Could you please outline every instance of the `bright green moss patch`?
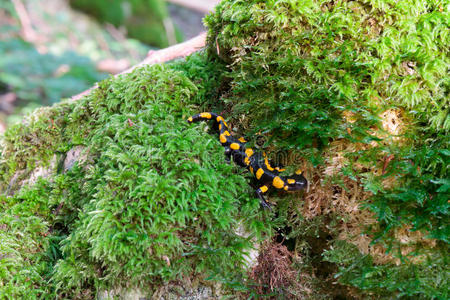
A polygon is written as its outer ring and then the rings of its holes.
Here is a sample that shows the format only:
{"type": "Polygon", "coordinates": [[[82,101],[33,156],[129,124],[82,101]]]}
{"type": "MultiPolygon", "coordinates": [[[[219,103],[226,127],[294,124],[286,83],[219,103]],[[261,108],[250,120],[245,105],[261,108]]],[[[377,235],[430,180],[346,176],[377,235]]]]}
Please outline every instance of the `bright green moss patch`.
{"type": "Polygon", "coordinates": [[[61,104],[50,108],[42,108],[37,111],[31,116],[26,118],[23,123],[11,126],[5,133],[0,142],[2,146],[0,149],[1,160],[0,169],[0,190],[11,190],[12,178],[14,174],[19,175],[14,181],[19,181],[25,178],[35,168],[40,165],[47,165],[53,156],[68,150],[70,146],[68,143],[71,140],[65,140],[64,129],[66,125],[66,115],[70,109],[67,104],[61,104]]]}
{"type": "MultiPolygon", "coordinates": [[[[58,263],[56,277],[60,287],[78,287],[93,279],[96,286],[121,286],[126,279],[128,286],[144,286],[149,283],[155,284],[160,280],[174,279],[217,266],[222,270],[229,272],[238,265],[241,258],[238,254],[249,246],[248,241],[235,234],[240,217],[257,214],[259,204],[249,199],[249,193],[242,194],[242,190],[248,190],[248,186],[241,176],[233,175],[232,167],[225,164],[219,146],[197,128],[188,128],[184,119],[167,113],[173,106],[163,104],[156,98],[134,115],[110,114],[108,123],[93,134],[95,138],[91,147],[101,149],[95,163],[84,176],[90,180],[82,190],[84,199],[90,199],[82,208],[75,229],[64,243],[63,252],[66,258],[58,263]],[[100,278],[92,275],[101,272],[100,278]],[[128,116],[134,125],[129,125],[128,116]]],[[[258,220],[249,218],[248,223],[258,227],[258,220]]]]}
{"type": "Polygon", "coordinates": [[[234,102],[236,113],[255,111],[251,122],[259,127],[253,130],[272,130],[277,138],[287,134],[293,137],[284,144],[309,145],[310,139],[318,134],[326,138],[339,136],[339,126],[334,113],[349,109],[359,117],[367,119],[374,107],[396,105],[408,107],[415,118],[425,118],[432,128],[448,131],[450,123],[445,92],[449,81],[442,77],[447,72],[448,60],[448,8],[440,1],[391,1],[384,2],[362,1],[262,1],[223,1],[213,14],[207,17],[206,21],[209,28],[209,53],[230,63],[233,82],[233,93],[229,100],[234,102]],[[306,140],[302,144],[294,138],[300,129],[306,140]],[[319,124],[333,126],[323,133],[317,128],[319,124]],[[263,116],[273,116],[272,120],[261,122],[263,116]]]}
{"type": "MultiPolygon", "coordinates": [[[[49,298],[52,293],[69,297],[95,296],[97,290],[140,287],[148,292],[167,281],[206,274],[225,276],[239,275],[244,259],[243,254],[251,248],[252,238],[258,238],[271,229],[263,227],[258,201],[252,197],[251,191],[245,179],[234,171],[234,167],[226,163],[219,143],[204,131],[205,125],[188,125],[186,118],[196,111],[190,108],[199,91],[203,95],[210,95],[207,77],[199,78],[196,86],[183,72],[169,66],[154,66],[140,69],[130,74],[101,82],[92,94],[75,103],[58,105],[48,110],[46,117],[65,120],[57,130],[47,126],[52,124],[43,116],[27,126],[17,125],[6,134],[2,168],[11,172],[27,168],[26,164],[18,166],[13,164],[23,156],[10,153],[10,149],[19,149],[24,153],[31,153],[38,157],[52,156],[66,144],[66,149],[78,144],[85,145],[88,158],[83,160],[66,172],[60,167],[56,176],[30,190],[24,189],[12,196],[4,197],[2,218],[5,229],[2,233],[2,254],[9,259],[0,260],[0,265],[5,275],[0,283],[0,292],[19,297],[42,295],[49,298]],[[23,143],[24,132],[30,135],[28,126],[53,142],[39,152],[32,143],[23,143]],[[16,239],[11,229],[14,218],[25,224],[16,231],[23,231],[23,241],[16,239]],[[244,237],[237,234],[241,227],[250,231],[250,237],[244,237]],[[29,267],[19,268],[21,260],[31,260],[29,267]],[[16,206],[20,207],[20,215],[15,212],[16,206]],[[22,272],[31,272],[27,278],[22,272]],[[48,260],[45,253],[53,254],[48,260]]],[[[202,59],[191,58],[192,64],[201,63],[202,59]]]]}
{"type": "Polygon", "coordinates": [[[51,295],[51,290],[47,285],[51,269],[51,260],[47,252],[50,248],[50,239],[49,235],[51,212],[47,194],[49,190],[44,182],[41,182],[34,187],[25,189],[13,197],[0,196],[0,293],[4,298],[15,299],[23,297],[31,299],[51,295]]]}

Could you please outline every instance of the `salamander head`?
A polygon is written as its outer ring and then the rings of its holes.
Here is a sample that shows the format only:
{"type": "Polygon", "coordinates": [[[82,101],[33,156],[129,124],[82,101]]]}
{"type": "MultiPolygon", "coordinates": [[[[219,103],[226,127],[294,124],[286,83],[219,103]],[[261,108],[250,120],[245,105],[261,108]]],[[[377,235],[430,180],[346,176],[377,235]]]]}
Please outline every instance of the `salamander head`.
{"type": "Polygon", "coordinates": [[[302,172],[301,170],[297,170],[294,174],[290,176],[286,179],[289,191],[296,191],[301,190],[307,188],[308,183],[306,179],[302,174],[302,172]]]}

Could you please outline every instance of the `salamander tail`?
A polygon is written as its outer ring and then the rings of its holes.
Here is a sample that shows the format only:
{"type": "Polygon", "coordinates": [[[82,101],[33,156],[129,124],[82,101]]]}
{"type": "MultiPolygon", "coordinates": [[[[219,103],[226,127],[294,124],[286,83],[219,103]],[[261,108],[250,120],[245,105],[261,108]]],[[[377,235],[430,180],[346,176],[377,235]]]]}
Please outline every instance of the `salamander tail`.
{"type": "Polygon", "coordinates": [[[213,120],[218,121],[217,118],[219,115],[215,113],[209,112],[203,112],[199,114],[197,114],[187,119],[188,123],[199,122],[197,121],[208,120],[213,120]]]}
{"type": "Polygon", "coordinates": [[[219,132],[221,132],[228,129],[228,126],[223,117],[215,113],[211,112],[202,112],[202,113],[194,115],[194,116],[188,118],[188,123],[191,123],[200,121],[205,120],[214,120],[216,124],[217,127],[218,125],[219,132]]]}

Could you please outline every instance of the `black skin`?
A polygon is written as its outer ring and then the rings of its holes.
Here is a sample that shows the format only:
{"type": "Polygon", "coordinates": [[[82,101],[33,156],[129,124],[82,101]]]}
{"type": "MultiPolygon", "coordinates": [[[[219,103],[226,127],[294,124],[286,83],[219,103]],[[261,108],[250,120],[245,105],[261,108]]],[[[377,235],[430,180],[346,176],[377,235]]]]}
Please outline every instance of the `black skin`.
{"type": "Polygon", "coordinates": [[[259,187],[255,192],[260,201],[262,207],[271,209],[270,205],[265,199],[264,194],[268,192],[270,188],[287,191],[297,191],[305,189],[308,183],[304,176],[302,175],[300,170],[296,171],[292,176],[283,176],[279,174],[284,170],[279,166],[272,166],[268,159],[263,153],[255,151],[251,148],[246,147],[246,141],[242,138],[237,139],[231,135],[228,126],[225,121],[221,116],[211,112],[205,112],[193,116],[188,119],[188,123],[198,122],[204,120],[214,120],[219,133],[219,139],[222,145],[225,149],[225,155],[228,161],[232,160],[238,165],[247,168],[255,177],[258,183],[259,187]]]}

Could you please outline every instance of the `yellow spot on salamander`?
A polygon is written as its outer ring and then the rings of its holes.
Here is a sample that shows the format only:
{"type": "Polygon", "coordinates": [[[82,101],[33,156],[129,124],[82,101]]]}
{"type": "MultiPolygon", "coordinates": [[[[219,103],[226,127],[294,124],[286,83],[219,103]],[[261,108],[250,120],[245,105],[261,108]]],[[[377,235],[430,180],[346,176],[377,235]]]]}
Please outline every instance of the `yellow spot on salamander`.
{"type": "Polygon", "coordinates": [[[191,117],[189,117],[188,120],[188,122],[191,122],[189,123],[193,122],[193,118],[191,117]]]}
{"type": "Polygon", "coordinates": [[[244,158],[244,163],[247,165],[251,164],[250,163],[249,158],[247,157],[244,158]]]}
{"type": "Polygon", "coordinates": [[[260,189],[263,193],[266,193],[268,191],[268,187],[264,185],[265,186],[261,186],[260,189]]]}
{"type": "Polygon", "coordinates": [[[288,184],[294,184],[296,181],[293,179],[287,179],[288,184]]]}
{"type": "Polygon", "coordinates": [[[219,137],[221,143],[223,144],[227,142],[226,136],[223,134],[222,133],[219,137]]]}
{"type": "Polygon", "coordinates": [[[259,180],[262,176],[264,174],[264,170],[261,168],[259,168],[256,173],[256,178],[259,180]]]}
{"type": "Polygon", "coordinates": [[[276,176],[275,178],[274,176],[273,182],[273,186],[279,189],[283,188],[284,186],[285,185],[283,180],[278,176],[276,176]]]}
{"type": "Polygon", "coordinates": [[[287,169],[276,167],[274,168],[280,172],[282,172],[286,170],[287,169]]]}
{"type": "Polygon", "coordinates": [[[242,137],[241,136],[238,140],[243,143],[244,143],[248,142],[242,137]]]}
{"type": "Polygon", "coordinates": [[[225,121],[223,117],[221,116],[219,116],[216,118],[217,122],[224,121],[225,121]]]}
{"type": "Polygon", "coordinates": [[[302,174],[302,170],[301,169],[297,169],[299,170],[295,171],[295,174],[299,175],[302,174]]]}
{"type": "Polygon", "coordinates": [[[268,170],[272,171],[275,169],[271,167],[269,162],[268,161],[267,157],[266,159],[265,157],[265,161],[264,161],[266,166],[268,170]]]}
{"type": "Polygon", "coordinates": [[[234,150],[238,150],[240,147],[241,146],[237,143],[231,143],[230,146],[230,148],[234,150]]]}
{"type": "Polygon", "coordinates": [[[200,117],[208,119],[212,119],[210,118],[212,117],[210,113],[204,112],[205,113],[200,113],[200,117]]]}
{"type": "Polygon", "coordinates": [[[249,148],[245,150],[245,154],[248,155],[246,156],[250,158],[254,153],[254,151],[250,148],[249,148]]]}
{"type": "Polygon", "coordinates": [[[222,130],[222,124],[219,124],[219,130],[222,130]]]}
{"type": "Polygon", "coordinates": [[[251,173],[254,174],[254,170],[252,166],[249,167],[251,173]]]}
{"type": "Polygon", "coordinates": [[[286,186],[288,185],[284,186],[284,190],[287,191],[288,191],[288,186],[286,186]]]}
{"type": "Polygon", "coordinates": [[[223,135],[224,134],[226,136],[230,136],[230,133],[228,131],[224,131],[223,135]]]}

